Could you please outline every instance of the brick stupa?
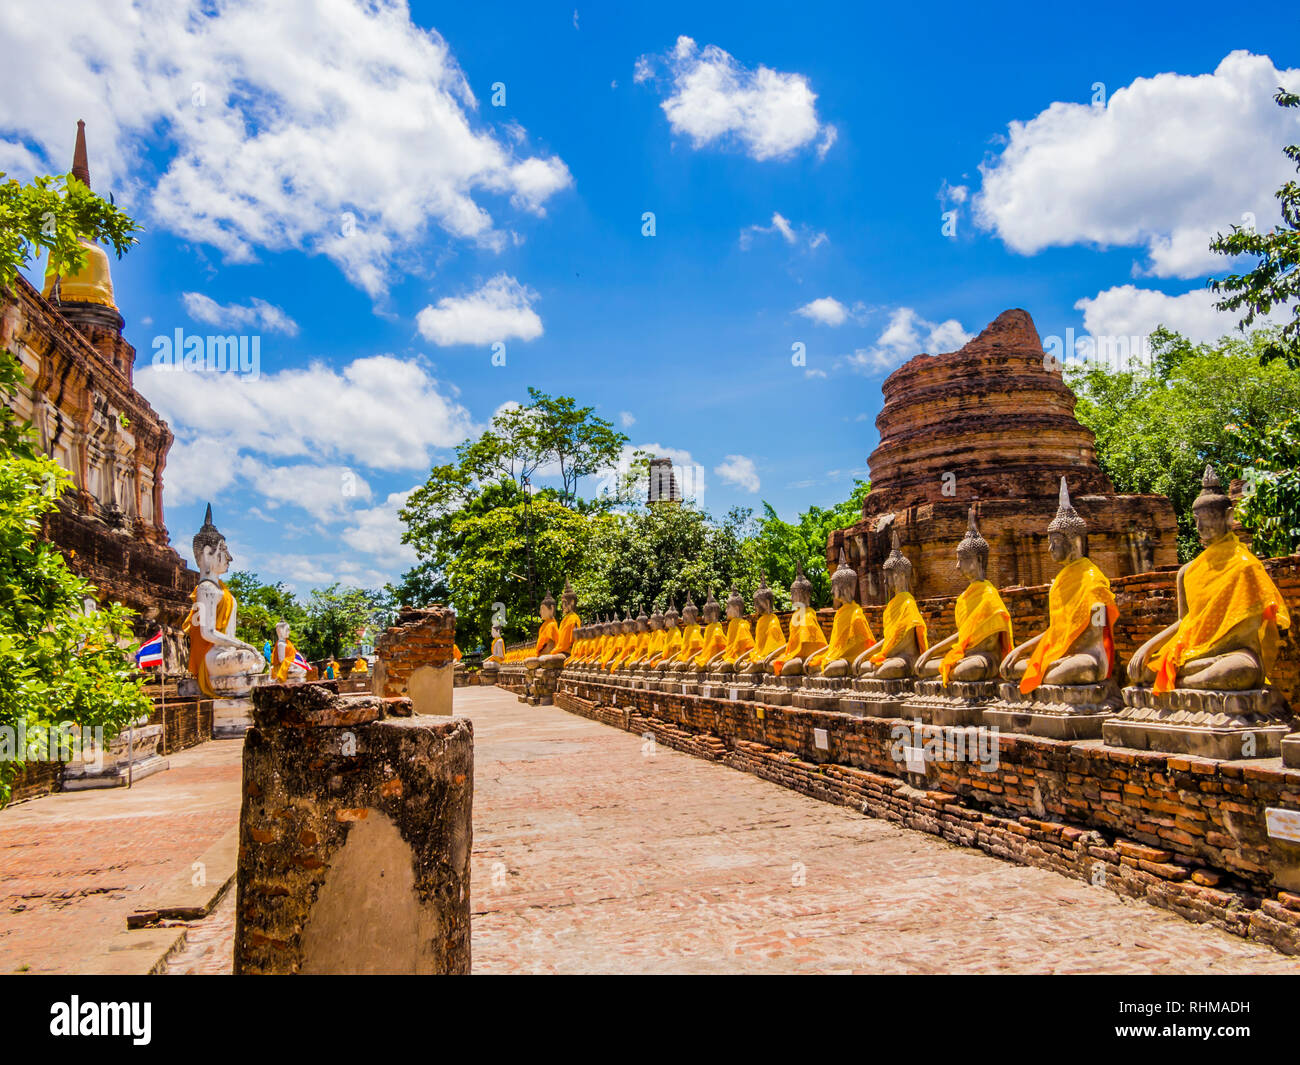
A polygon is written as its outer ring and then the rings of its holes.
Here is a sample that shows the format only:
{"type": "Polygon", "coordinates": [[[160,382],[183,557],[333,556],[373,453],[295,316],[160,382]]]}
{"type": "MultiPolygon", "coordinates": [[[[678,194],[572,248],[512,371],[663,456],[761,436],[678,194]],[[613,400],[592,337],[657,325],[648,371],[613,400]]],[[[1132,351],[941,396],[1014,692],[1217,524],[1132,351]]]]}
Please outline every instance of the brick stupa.
{"type": "Polygon", "coordinates": [[[1065,475],[1074,504],[1089,525],[1089,554],[1111,578],[1177,564],[1175,511],[1164,495],[1120,495],[1097,464],[1093,434],[1074,417],[1076,398],[1058,373],[1046,369],[1042,344],[1029,313],[1018,309],[1005,311],[977,337],[957,351],[938,355],[918,354],[883,382],[884,405],[876,420],[881,442],[869,458],[872,489],[865,501],[862,522],[829,536],[827,562],[834,567],[842,545],[860,578],[859,597],[863,603],[884,603],[888,597],[881,567],[890,550],[891,530],[896,529],[915,570],[914,592],[918,598],[958,595],[967,584],[956,568],[955,549],[966,529],[969,507],[977,502],[982,533],[991,545],[989,579],[1000,587],[1048,583],[1058,570],[1048,552],[1046,527],[1056,510],[1060,478],[1065,475]]]}

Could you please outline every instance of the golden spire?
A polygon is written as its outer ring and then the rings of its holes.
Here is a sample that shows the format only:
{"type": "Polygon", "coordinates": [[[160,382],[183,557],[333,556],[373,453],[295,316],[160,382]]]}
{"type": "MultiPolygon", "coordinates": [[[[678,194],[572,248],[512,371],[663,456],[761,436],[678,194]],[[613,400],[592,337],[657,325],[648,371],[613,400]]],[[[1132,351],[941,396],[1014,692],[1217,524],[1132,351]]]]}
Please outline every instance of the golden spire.
{"type": "MultiPolygon", "coordinates": [[[[81,270],[58,279],[53,272],[47,271],[42,292],[44,298],[51,299],[55,288],[55,281],[59,281],[57,303],[81,303],[102,305],[117,310],[110,270],[108,255],[90,240],[79,241],[85,253],[85,263],[81,270]]],[[[78,120],[71,175],[89,188],[90,182],[84,120],[78,120]]]]}

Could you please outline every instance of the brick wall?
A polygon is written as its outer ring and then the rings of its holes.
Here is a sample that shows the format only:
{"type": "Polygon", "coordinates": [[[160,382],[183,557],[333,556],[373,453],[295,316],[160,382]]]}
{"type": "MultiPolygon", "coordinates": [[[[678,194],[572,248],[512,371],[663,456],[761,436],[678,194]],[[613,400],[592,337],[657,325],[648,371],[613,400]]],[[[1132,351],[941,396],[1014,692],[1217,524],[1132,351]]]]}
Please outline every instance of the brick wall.
{"type": "Polygon", "coordinates": [[[407,608],[400,612],[395,624],[378,637],[375,643],[376,662],[372,687],[375,693],[384,696],[400,696],[409,694],[413,675],[427,667],[437,670],[452,667],[456,614],[448,608],[435,605],[427,608],[407,608]]]}
{"type": "MultiPolygon", "coordinates": [[[[997,736],[994,766],[944,757],[927,763],[922,776],[896,758],[904,722],[785,707],[615,688],[563,678],[555,702],[566,709],[642,734],[649,732],[668,745],[745,770],[823,800],[834,801],[1016,861],[1099,882],[1108,888],[1300,953],[1300,847],[1268,838],[1264,812],[1269,806],[1300,810],[1300,771],[1282,769],[1279,759],[1244,762],[1220,762],[1104,747],[1097,741],[1068,743],[1009,734],[997,736]],[[816,729],[825,732],[825,747],[818,746],[816,729]]],[[[944,729],[923,728],[921,737],[945,736],[944,729]]]]}

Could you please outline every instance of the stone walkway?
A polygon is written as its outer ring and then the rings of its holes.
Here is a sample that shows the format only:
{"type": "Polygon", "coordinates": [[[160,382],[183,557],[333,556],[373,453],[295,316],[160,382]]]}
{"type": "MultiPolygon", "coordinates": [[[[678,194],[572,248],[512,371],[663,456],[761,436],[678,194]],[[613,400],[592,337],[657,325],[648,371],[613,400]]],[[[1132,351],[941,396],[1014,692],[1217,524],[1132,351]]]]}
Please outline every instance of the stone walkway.
{"type": "Polygon", "coordinates": [[[126,929],[126,917],[238,823],[242,742],[214,741],[169,756],[170,769],[143,779],[132,787],[59,793],[0,810],[0,972],[69,973],[126,929]]]}
{"type": "MultiPolygon", "coordinates": [[[[1300,960],[1047,871],[1024,868],[799,795],[757,778],[660,747],[653,751],[635,736],[552,708],[527,708],[497,689],[459,689],[455,708],[473,718],[476,736],[473,966],[475,972],[885,972],[1298,973],[1300,960]]],[[[0,958],[9,972],[23,959],[36,971],[62,971],[132,908],[129,892],[147,874],[190,859],[235,822],[238,806],[238,744],[219,742],[176,757],[172,769],[127,792],[100,793],[93,808],[84,795],[47,798],[0,814],[0,881],[7,897],[0,918],[0,958]],[[43,887],[20,914],[11,912],[14,900],[43,887]],[[81,892],[61,900],[54,891],[77,885],[81,892]],[[54,834],[55,847],[30,845],[54,834]],[[158,790],[137,806],[147,784],[158,790]]],[[[171,960],[169,973],[230,972],[234,908],[232,890],[207,919],[190,925],[187,948],[171,960]]]]}

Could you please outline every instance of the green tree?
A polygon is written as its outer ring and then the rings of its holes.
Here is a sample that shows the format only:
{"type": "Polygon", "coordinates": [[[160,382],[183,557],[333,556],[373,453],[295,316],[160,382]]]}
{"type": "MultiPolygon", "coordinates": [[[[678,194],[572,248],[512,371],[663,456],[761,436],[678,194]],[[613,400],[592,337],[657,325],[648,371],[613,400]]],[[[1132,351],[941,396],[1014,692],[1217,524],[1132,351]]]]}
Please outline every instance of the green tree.
{"type": "MultiPolygon", "coordinates": [[[[22,379],[19,363],[8,350],[0,352],[0,727],[13,737],[23,728],[30,743],[26,750],[0,744],[0,806],[8,800],[14,775],[28,759],[46,756],[45,730],[69,722],[86,730],[101,726],[109,736],[152,709],[134,662],[122,645],[131,641],[131,612],[118,603],[87,612],[83,604],[99,599],[95,587],[71,572],[59,550],[40,536],[43,518],[58,508],[60,497],[72,486],[69,474],[37,450],[34,436],[9,405],[22,379]]],[[[119,255],[135,242],[136,223],[73,177],[42,177],[25,186],[0,174],[0,293],[8,293],[20,273],[44,250],[53,269],[66,274],[82,267],[86,259],[80,238],[109,243],[119,255]]]]}
{"type": "Polygon", "coordinates": [[[288,621],[294,634],[300,633],[307,618],[307,611],[297,600],[294,594],[281,583],[266,585],[254,572],[240,571],[225,576],[225,582],[238,602],[237,637],[257,647],[262,647],[265,641],[275,639],[275,626],[282,619],[288,621]]]}
{"type": "Polygon", "coordinates": [[[1228,441],[1238,449],[1238,467],[1244,483],[1243,496],[1238,508],[1238,518],[1252,534],[1252,546],[1256,554],[1269,558],[1293,554],[1300,546],[1300,416],[1293,412],[1278,413],[1271,423],[1263,427],[1246,424],[1228,426],[1228,441]]]}
{"type": "Polygon", "coordinates": [[[1267,435],[1280,418],[1300,408],[1300,373],[1280,361],[1264,364],[1260,354],[1276,342],[1276,331],[1260,330],[1246,337],[1225,337],[1214,344],[1193,344],[1177,333],[1158,328],[1151,336],[1151,362],[1118,369],[1092,363],[1067,369],[1067,381],[1078,396],[1077,418],[1095,433],[1098,461],[1119,492],[1164,494],[1172,501],[1178,521],[1180,560],[1187,561],[1199,551],[1191,505],[1199,491],[1204,465],[1212,463],[1224,479],[1240,475],[1256,456],[1245,454],[1229,426],[1253,426],[1258,433],[1267,435]]]}
{"type": "Polygon", "coordinates": [[[388,595],[381,591],[357,588],[343,589],[336,583],[324,589],[314,589],[306,606],[300,633],[302,644],[300,649],[307,660],[318,660],[345,654],[358,645],[358,633],[368,627],[385,628],[393,615],[393,605],[388,595]]]}
{"type": "MultiPolygon", "coordinates": [[[[1300,186],[1293,180],[1285,183],[1275,194],[1281,208],[1282,224],[1265,233],[1235,225],[1229,235],[1217,234],[1209,246],[1212,251],[1231,256],[1250,255],[1258,258],[1255,267],[1244,275],[1233,274],[1208,282],[1213,292],[1229,294],[1214,305],[1220,310],[1245,311],[1240,324],[1243,330],[1277,306],[1284,306],[1300,297],[1300,186]]],[[[1259,354],[1265,362],[1283,358],[1292,368],[1300,368],[1300,302],[1296,302],[1291,320],[1279,334],[1272,335],[1259,354]]],[[[1300,107],[1300,95],[1279,88],[1273,99],[1280,106],[1286,108],[1300,107]]],[[[1300,169],[1300,144],[1283,147],[1283,153],[1300,169]]]]}
{"type": "Polygon", "coordinates": [[[863,504],[870,489],[870,481],[856,479],[849,499],[830,508],[813,506],[799,516],[796,522],[783,522],[769,503],[764,503],[757,536],[757,547],[759,562],[774,593],[778,609],[790,606],[789,587],[795,578],[797,564],[801,564],[813,589],[812,606],[819,607],[831,605],[831,589],[825,561],[828,538],[832,532],[848,527],[861,520],[863,504]]]}

